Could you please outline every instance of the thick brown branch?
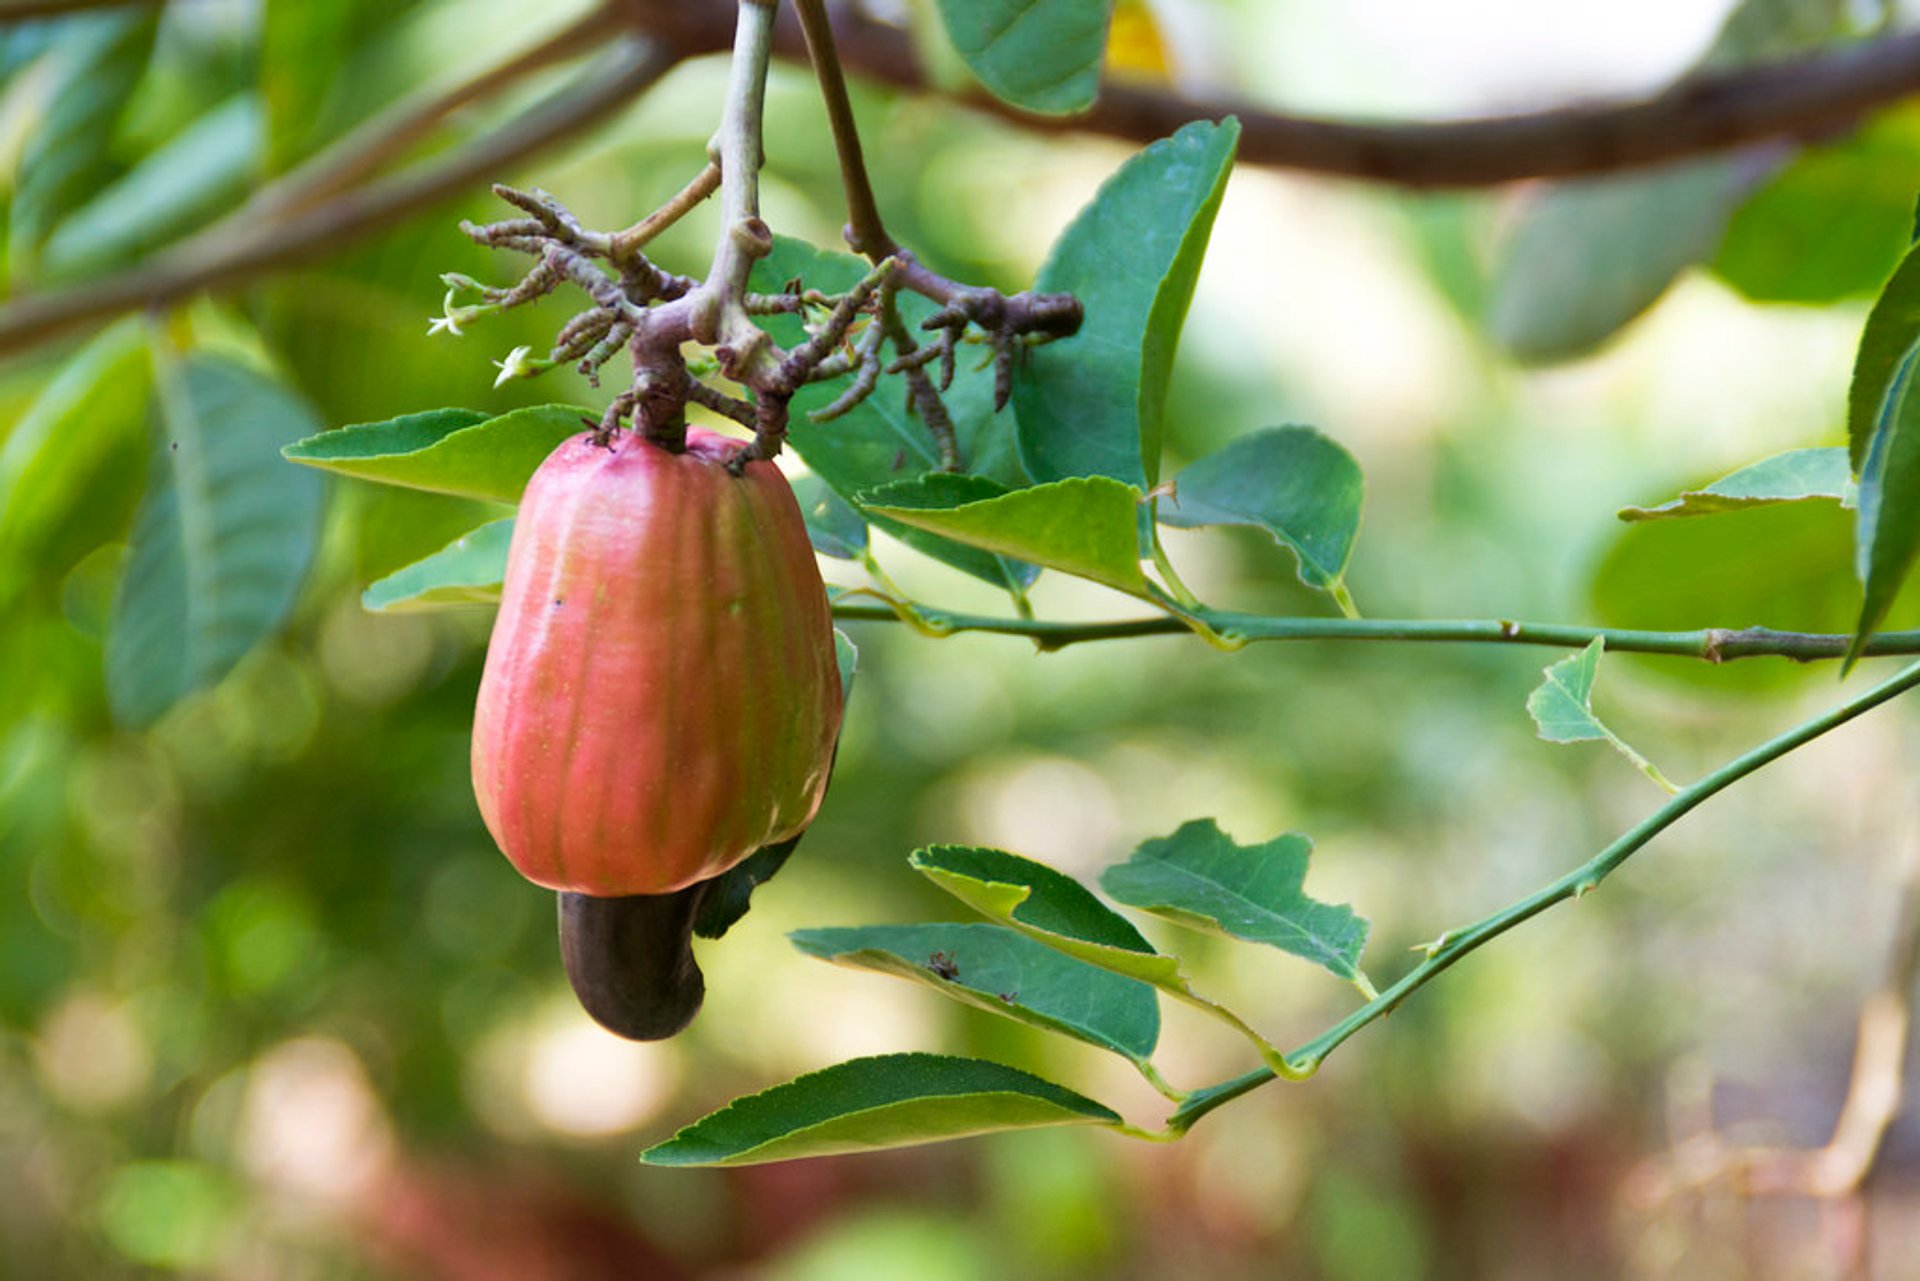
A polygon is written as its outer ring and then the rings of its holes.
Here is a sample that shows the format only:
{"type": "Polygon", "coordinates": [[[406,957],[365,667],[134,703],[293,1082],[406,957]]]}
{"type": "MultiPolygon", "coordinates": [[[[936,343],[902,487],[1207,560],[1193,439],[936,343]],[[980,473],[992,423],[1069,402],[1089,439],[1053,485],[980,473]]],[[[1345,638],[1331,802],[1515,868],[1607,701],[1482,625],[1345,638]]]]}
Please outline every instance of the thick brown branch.
{"type": "Polygon", "coordinates": [[[73,288],[20,298],[0,308],[0,353],[22,349],[104,317],[184,297],[204,289],[230,284],[270,269],[325,256],[349,242],[493,178],[523,157],[600,119],[657,81],[682,55],[668,46],[633,39],[612,56],[610,63],[566,92],[470,145],[387,179],[331,198],[296,218],[215,244],[204,243],[164,253],[142,268],[73,288]]]}
{"type": "MultiPolygon", "coordinates": [[[[1128,85],[1106,84],[1091,112],[1071,118],[1029,116],[983,96],[968,101],[1033,128],[1100,133],[1142,142],[1167,135],[1189,120],[1237,115],[1244,126],[1238,156],[1253,163],[1418,187],[1485,186],[1538,177],[1560,177],[1639,168],[1762,141],[1815,136],[1848,126],[1873,109],[1920,92],[1920,33],[1911,33],[1783,62],[1687,78],[1649,99],[1572,106],[1529,114],[1433,123],[1376,123],[1279,114],[1229,97],[1196,100],[1128,85]]],[[[864,76],[903,88],[926,86],[906,34],[841,3],[832,9],[842,63],[864,76]]],[[[782,27],[777,48],[782,57],[806,57],[804,36],[797,23],[782,27]]]]}

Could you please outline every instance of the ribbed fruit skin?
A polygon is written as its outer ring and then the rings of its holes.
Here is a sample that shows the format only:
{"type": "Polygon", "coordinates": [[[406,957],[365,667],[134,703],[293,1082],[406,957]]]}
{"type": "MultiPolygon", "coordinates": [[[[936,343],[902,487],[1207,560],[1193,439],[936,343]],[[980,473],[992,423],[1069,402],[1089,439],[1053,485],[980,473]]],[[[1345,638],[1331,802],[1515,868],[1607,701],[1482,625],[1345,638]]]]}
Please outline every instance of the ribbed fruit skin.
{"type": "Polygon", "coordinates": [[[554,889],[604,897],[668,893],[717,875],[760,847],[792,837],[810,822],[826,789],[843,704],[829,611],[802,517],[787,481],[772,463],[755,460],[737,477],[724,466],[743,443],[690,427],[685,452],[675,454],[628,431],[602,447],[586,432],[561,444],[537,469],[522,498],[475,712],[471,767],[479,809],[497,844],[527,879],[554,889]]]}

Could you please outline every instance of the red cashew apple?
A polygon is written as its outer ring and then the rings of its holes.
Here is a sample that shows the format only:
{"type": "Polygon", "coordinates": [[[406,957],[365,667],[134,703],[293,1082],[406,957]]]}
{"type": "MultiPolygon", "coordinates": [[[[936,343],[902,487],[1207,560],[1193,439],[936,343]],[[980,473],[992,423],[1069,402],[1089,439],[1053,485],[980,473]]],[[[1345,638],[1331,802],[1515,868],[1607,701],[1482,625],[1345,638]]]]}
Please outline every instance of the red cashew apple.
{"type": "Polygon", "coordinates": [[[733,471],[742,442],[692,427],[679,453],[627,431],[600,445],[588,432],[562,443],[536,470],[522,499],[475,713],[471,767],[479,808],[495,841],[526,878],[555,890],[605,898],[674,893],[720,874],[756,850],[794,837],[811,821],[826,788],[843,707],[828,604],[800,511],[787,482],[773,463],[755,460],[733,471]]]}

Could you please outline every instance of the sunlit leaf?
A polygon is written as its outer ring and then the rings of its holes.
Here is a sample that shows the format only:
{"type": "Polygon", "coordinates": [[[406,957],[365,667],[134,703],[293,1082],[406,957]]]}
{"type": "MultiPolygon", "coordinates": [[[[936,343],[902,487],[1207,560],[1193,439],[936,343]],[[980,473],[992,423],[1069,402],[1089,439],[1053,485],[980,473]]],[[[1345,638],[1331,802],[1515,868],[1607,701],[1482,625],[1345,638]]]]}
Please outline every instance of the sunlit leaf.
{"type": "Polygon", "coordinates": [[[1911,352],[1920,344],[1920,244],[1909,250],[1885,285],[1866,318],[1856,353],[1848,395],[1849,458],[1856,475],[1863,470],[1874,434],[1891,409],[1895,384],[1911,352]]]}
{"type": "Polygon", "coordinates": [[[1157,516],[1165,524],[1183,527],[1235,524],[1261,528],[1298,556],[1300,580],[1310,586],[1329,590],[1340,587],[1360,522],[1364,482],[1358,463],[1342,446],[1310,427],[1292,426],[1257,431],[1190,465],[1175,480],[1173,497],[1160,502],[1157,516]]]}
{"type": "Polygon", "coordinates": [[[909,864],[942,888],[991,919],[1007,924],[1054,948],[1098,966],[1161,987],[1185,989],[1177,959],[1158,954],[1131,923],[1103,903],[1080,883],[1045,865],[1007,852],[979,847],[944,845],[920,849],[910,856],[909,864]]]}
{"type": "Polygon", "coordinates": [[[951,42],[981,83],[999,98],[1028,111],[1053,114],[1077,112],[1091,106],[1097,94],[1101,62],[1106,48],[1111,0],[938,0],[938,9],[951,42]]]}
{"type": "Polygon", "coordinates": [[[407,415],[384,422],[351,426],[318,434],[286,447],[286,459],[355,478],[499,502],[515,503],[535,469],[563,441],[586,430],[582,418],[598,418],[575,406],[549,405],[519,409],[496,417],[465,409],[445,409],[407,415]]]}
{"type": "Polygon", "coordinates": [[[106,651],[108,694],[116,716],[132,726],[147,725],[183,696],[216,681],[284,619],[297,596],[318,535],[321,494],[319,478],[283,465],[280,448],[318,426],[314,412],[292,392],[242,366],[217,358],[195,355],[180,362],[163,361],[159,371],[159,430],[145,498],[135,521],[126,571],[115,605],[106,651]]]}
{"type": "Polygon", "coordinates": [[[1266,944],[1308,960],[1342,978],[1355,979],[1369,926],[1348,907],[1317,902],[1303,891],[1312,842],[1302,834],[1286,834],[1253,846],[1240,846],[1208,819],[1187,822],[1171,835],[1142,843],[1127,862],[1107,868],[1101,886],[1119,902],[1178,922],[1237,938],[1266,944]]]}
{"type": "Polygon", "coordinates": [[[1578,653],[1558,661],[1544,669],[1542,683],[1529,695],[1526,707],[1544,741],[1560,743],[1607,739],[1610,735],[1591,710],[1591,697],[1604,642],[1597,638],[1578,653]]]}
{"type": "Polygon", "coordinates": [[[1160,1025],[1157,998],[1151,986],[1086,963],[1007,927],[990,924],[939,923],[933,924],[801,930],[789,936],[795,947],[807,954],[836,963],[906,978],[969,1004],[1051,1032],[1069,1035],[1141,1063],[1154,1051],[1160,1025]]]}
{"type": "Polygon", "coordinates": [[[1238,141],[1239,124],[1231,118],[1221,123],[1195,122],[1134,155],[1107,181],[1056,242],[1035,283],[1038,290],[1071,292],[1082,301],[1086,317],[1077,336],[1034,348],[1015,374],[1013,403],[1018,415],[1020,454],[1035,481],[1099,474],[1149,490],[1158,480],[1164,406],[1173,358],[1238,141]]]}
{"type": "Polygon", "coordinates": [[[667,1166],[730,1166],[913,1145],[1007,1130],[1068,1124],[1119,1124],[1119,1116],[1106,1107],[1052,1082],[997,1063],[929,1054],[893,1054],[849,1061],[737,1100],[642,1154],[642,1162],[667,1166]]]}
{"type": "Polygon", "coordinates": [[[1625,507],[1618,512],[1620,520],[1631,522],[1720,514],[1760,506],[1812,500],[1836,501],[1843,507],[1853,507],[1857,495],[1843,447],[1795,449],[1743,467],[1697,490],[1683,491],[1677,498],[1654,507],[1625,507]]]}
{"type": "Polygon", "coordinates": [[[1034,486],[952,506],[938,505],[964,494],[934,478],[931,484],[920,480],[888,487],[860,496],[863,510],[961,542],[1096,581],[1129,594],[1150,598],[1151,590],[1139,561],[1138,516],[1140,493],[1134,487],[1102,477],[1083,477],[1034,486]]]}
{"type": "Polygon", "coordinates": [[[1916,347],[1895,379],[1860,471],[1856,537],[1856,569],[1865,592],[1849,656],[1850,662],[1868,637],[1879,628],[1920,552],[1920,387],[1913,376],[1920,349],[1916,347]]]}
{"type": "Polygon", "coordinates": [[[492,605],[498,604],[514,522],[511,516],[485,524],[460,536],[438,551],[370,584],[361,597],[366,608],[376,611],[406,611],[475,604],[492,605]]]}

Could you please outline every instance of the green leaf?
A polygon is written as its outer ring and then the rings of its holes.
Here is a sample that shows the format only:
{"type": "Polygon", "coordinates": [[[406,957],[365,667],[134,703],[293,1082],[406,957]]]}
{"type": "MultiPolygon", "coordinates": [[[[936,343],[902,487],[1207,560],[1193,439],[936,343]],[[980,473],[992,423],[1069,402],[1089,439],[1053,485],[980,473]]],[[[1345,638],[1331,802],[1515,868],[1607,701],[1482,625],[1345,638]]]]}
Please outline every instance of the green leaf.
{"type": "Polygon", "coordinates": [[[1076,113],[1091,106],[1098,92],[1100,67],[1104,57],[1112,0],[938,0],[938,8],[950,41],[973,73],[993,95],[1025,111],[1050,114],[1076,113]]]}
{"type": "Polygon", "coordinates": [[[1138,514],[1141,493],[1132,486],[1102,477],[1083,477],[1040,485],[950,507],[936,505],[956,495],[948,483],[905,482],[861,496],[863,510],[970,545],[1080,576],[1149,600],[1152,590],[1139,561],[1138,514]]]}
{"type": "Polygon", "coordinates": [[[178,363],[162,362],[158,370],[160,428],[145,497],[135,521],[124,578],[116,598],[106,649],[107,689],[115,716],[130,726],[148,725],[183,696],[216,681],[284,620],[295,601],[318,535],[321,495],[319,479],[282,465],[279,448],[318,426],[314,412],[292,392],[245,367],[217,358],[194,355],[178,363]]]}
{"type": "Polygon", "coordinates": [[[1893,387],[1910,353],[1920,344],[1920,244],[1916,244],[1904,257],[1868,313],[1858,346],[1849,389],[1848,406],[1849,459],[1855,474],[1861,473],[1877,429],[1893,410],[1893,387]]]}
{"type": "MultiPolygon", "coordinates": [[[[804,831],[780,843],[762,848],[712,881],[700,905],[693,929],[700,937],[714,939],[721,937],[749,911],[753,892],[782,868],[804,835],[804,831]]],[[[857,667],[857,649],[843,633],[835,628],[834,637],[844,700],[850,699],[857,667]]]]}
{"type": "Polygon", "coordinates": [[[794,493],[805,520],[811,544],[819,554],[840,559],[857,560],[866,552],[868,545],[868,529],[865,519],[818,476],[809,474],[798,477],[793,483],[794,493]]]}
{"type": "Polygon", "coordinates": [[[1309,426],[1292,426],[1257,431],[1190,465],[1175,480],[1173,498],[1158,505],[1161,523],[1180,527],[1237,524],[1263,529],[1298,556],[1300,579],[1309,586],[1331,591],[1341,586],[1360,521],[1365,482],[1356,460],[1341,446],[1309,426]]]}
{"type": "Polygon", "coordinates": [[[1104,185],[1057,241],[1036,282],[1037,290],[1073,292],[1085,307],[1085,321],[1076,337],[1035,347],[1015,372],[1013,394],[1022,460],[1035,481],[1099,474],[1149,490],[1158,481],[1164,407],[1173,358],[1238,140],[1239,124],[1231,118],[1221,123],[1195,122],[1133,156],[1104,185]]]}
{"type": "MultiPolygon", "coordinates": [[[[1775,147],[1667,166],[1627,176],[1572,180],[1543,187],[1526,202],[1497,265],[1488,324],[1493,335],[1513,356],[1525,361],[1563,360],[1591,350],[1650,307],[1684,269],[1713,257],[1737,204],[1783,165],[1789,154],[1775,147]]],[[[1845,0],[1743,0],[1727,18],[1699,65],[1702,69],[1723,68],[1790,55],[1842,34],[1846,11],[1845,0]]]]}
{"type": "MultiPolygon", "coordinates": [[[[143,324],[131,317],[105,330],[72,355],[49,380],[0,444],[0,603],[10,599],[25,578],[38,573],[65,573],[68,563],[50,563],[50,543],[64,540],[60,532],[77,521],[98,522],[103,514],[82,496],[97,498],[107,487],[100,478],[103,471],[119,467],[130,451],[142,450],[152,377],[143,324]]],[[[82,532],[81,542],[88,548],[118,534],[110,526],[82,532]]]]}
{"type": "Polygon", "coordinates": [[[241,93],[207,113],[64,219],[46,244],[42,258],[43,274],[49,278],[81,276],[143,254],[192,228],[207,215],[231,203],[256,174],[263,136],[263,117],[257,98],[241,93]]]}
{"type": "Polygon", "coordinates": [[[1842,507],[1854,506],[1857,490],[1851,478],[1845,449],[1833,447],[1791,450],[1743,467],[1697,490],[1683,491],[1679,497],[1655,507],[1625,507],[1617,514],[1622,521],[1635,522],[1718,514],[1760,506],[1820,499],[1837,501],[1842,507]]]}
{"type": "MultiPolygon", "coordinates": [[[[905,409],[904,398],[886,387],[839,418],[817,423],[808,416],[846,391],[849,376],[806,386],[793,399],[788,441],[816,475],[844,500],[855,503],[862,492],[939,469],[943,463],[927,427],[905,409]]],[[[966,473],[990,478],[1011,489],[1027,483],[1015,448],[1013,415],[993,412],[993,375],[960,361],[952,388],[944,395],[966,473]]],[[[773,252],[755,264],[752,286],[758,292],[779,292],[793,278],[829,294],[845,291],[869,270],[858,258],[824,252],[789,237],[775,237],[773,252]]],[[[1003,589],[1022,593],[1038,574],[1038,568],[998,557],[883,518],[873,524],[919,551],[1003,589]]],[[[798,317],[764,317],[762,325],[782,344],[792,346],[805,337],[798,317]]],[[[915,296],[900,296],[897,304],[903,321],[911,332],[933,311],[932,304],[915,296]]]]}
{"type": "Polygon", "coordinates": [[[16,285],[36,274],[38,250],[61,217],[92,194],[111,173],[107,158],[120,117],[147,65],[157,27],[157,15],[150,13],[81,14],[66,20],[50,54],[53,85],[44,111],[22,149],[8,220],[9,273],[16,285]]]}
{"type": "Polygon", "coordinates": [[[533,472],[561,442],[584,431],[587,411],[563,404],[523,408],[493,417],[467,409],[444,409],[402,416],[385,422],[350,426],[318,434],[288,446],[283,452],[289,460],[360,479],[506,503],[516,502],[533,472]]]}
{"type": "Polygon", "coordinates": [[[995,921],[1007,924],[1048,946],[1108,970],[1169,990],[1186,990],[1177,959],[1158,954],[1133,925],[1102,902],[1078,882],[1049,867],[1013,854],[988,848],[945,845],[924,848],[911,854],[909,864],[943,889],[995,921]]]}
{"type": "Polygon", "coordinates": [[[936,924],[801,930],[788,935],[796,949],[823,960],[910,979],[956,999],[1047,1031],[1067,1035],[1142,1063],[1153,1053],[1161,1023],[1156,996],[1151,986],[1085,963],[1007,927],[991,924],[936,924]]]}
{"type": "Polygon", "coordinates": [[[1526,706],[1537,727],[1539,737],[1548,742],[1561,743],[1608,739],[1610,735],[1591,710],[1591,697],[1604,644],[1603,638],[1597,638],[1578,654],[1555,662],[1543,670],[1543,682],[1529,695],[1526,706]]]}
{"type": "Polygon", "coordinates": [[[1304,835],[1286,834],[1264,843],[1243,848],[1209,819],[1189,821],[1171,835],[1142,843],[1127,863],[1107,868],[1101,886],[1120,902],[1187,925],[1269,945],[1316,963],[1342,979],[1359,978],[1358,964],[1370,927],[1348,907],[1316,902],[1302,891],[1312,843],[1304,835]]]}
{"type": "Polygon", "coordinates": [[[1711,266],[1714,272],[1745,296],[1756,301],[1821,304],[1877,294],[1902,257],[1913,230],[1915,175],[1920,172],[1920,113],[1909,107],[1883,113],[1850,138],[1805,152],[1736,211],[1711,266]]]}
{"type": "Polygon", "coordinates": [[[1895,380],[1860,472],[1855,548],[1856,570],[1865,588],[1861,608],[1847,662],[1851,663],[1869,636],[1879,628],[1920,551],[1920,390],[1913,375],[1920,348],[1908,356],[1895,380]]]}
{"type": "Polygon", "coordinates": [[[438,551],[372,583],[361,596],[365,608],[379,612],[402,612],[473,604],[498,605],[514,522],[509,516],[483,525],[457,538],[438,551]]]}
{"type": "Polygon", "coordinates": [[[842,1063],[733,1102],[642,1154],[643,1163],[666,1166],[731,1166],[906,1146],[1007,1130],[1066,1124],[1120,1124],[1120,1118],[1108,1108],[1052,1082],[997,1063],[930,1054],[891,1054],[842,1063]]]}
{"type": "Polygon", "coordinates": [[[1515,358],[1535,363],[1569,359],[1595,347],[1650,307],[1682,271],[1711,255],[1723,235],[1733,208],[1769,171],[1749,156],[1730,156],[1649,170],[1633,176],[1583,179],[1554,184],[1533,196],[1515,223],[1497,264],[1487,325],[1495,338],[1515,358]]]}

